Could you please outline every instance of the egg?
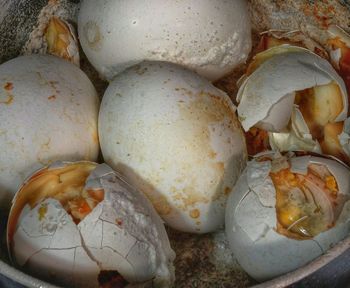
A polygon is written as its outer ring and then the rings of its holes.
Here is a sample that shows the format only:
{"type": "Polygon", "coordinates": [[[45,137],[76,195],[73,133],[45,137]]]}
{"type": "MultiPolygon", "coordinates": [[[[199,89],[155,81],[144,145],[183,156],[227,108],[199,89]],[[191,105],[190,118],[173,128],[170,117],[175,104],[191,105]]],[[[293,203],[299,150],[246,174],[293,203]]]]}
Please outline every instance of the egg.
{"type": "Polygon", "coordinates": [[[78,287],[99,287],[99,280],[104,273],[113,274],[120,284],[150,282],[159,287],[171,287],[174,280],[173,262],[175,255],[171,247],[162,221],[144,195],[132,187],[107,165],[88,162],[56,162],[51,165],[38,171],[26,180],[15,196],[9,217],[7,235],[10,255],[14,264],[33,275],[63,286],[78,287]]]}
{"type": "Polygon", "coordinates": [[[95,88],[85,74],[74,65],[54,56],[33,55],[19,57],[2,64],[0,68],[0,144],[2,151],[2,155],[0,159],[0,206],[7,209],[10,201],[20,185],[28,175],[40,167],[44,166],[56,160],[97,160],[99,150],[97,124],[99,101],[95,88]]]}
{"type": "Polygon", "coordinates": [[[99,117],[99,133],[102,153],[105,160],[111,167],[120,172],[135,186],[146,194],[166,223],[177,230],[196,233],[204,233],[214,231],[223,226],[224,218],[224,206],[228,195],[246,163],[247,152],[243,133],[235,114],[235,108],[228,96],[205,79],[192,72],[174,64],[162,62],[146,62],[129,69],[115,78],[110,84],[105,93],[101,105],[99,117]]]}
{"type": "Polygon", "coordinates": [[[249,17],[245,0],[226,1],[222,0],[185,0],[180,3],[172,0],[152,0],[145,2],[134,0],[121,1],[105,0],[98,5],[92,0],[84,0],[81,5],[78,20],[78,33],[82,47],[90,62],[103,77],[110,80],[117,74],[129,67],[145,60],[165,61],[180,64],[212,80],[218,79],[229,72],[236,66],[245,61],[251,49],[251,30],[249,17]]]}
{"type": "Polygon", "coordinates": [[[239,116],[244,130],[247,131],[255,125],[264,129],[274,132],[280,132],[287,124],[292,111],[294,101],[296,92],[317,86],[327,85],[333,82],[339,89],[339,100],[342,104],[340,110],[335,116],[333,120],[338,121],[345,120],[348,110],[348,101],[346,89],[344,82],[336,72],[328,61],[320,57],[304,48],[290,45],[281,45],[269,49],[258,54],[251,65],[250,74],[246,77],[239,90],[237,96],[238,105],[237,110],[239,116]],[[284,103],[287,102],[289,107],[285,107],[284,103]],[[279,118],[280,122],[275,119],[279,118]]]}
{"type": "Polygon", "coordinates": [[[284,151],[303,150],[332,155],[350,164],[350,159],[346,152],[346,148],[340,142],[339,136],[343,130],[343,124],[347,117],[348,111],[348,99],[347,90],[344,82],[328,61],[304,48],[290,45],[279,45],[257,54],[249,66],[243,80],[237,95],[238,106],[237,111],[243,127],[250,140],[248,145],[257,148],[250,151],[252,155],[261,151],[259,143],[263,137],[268,144],[264,148],[271,148],[275,150],[284,151]],[[264,135],[254,130],[267,131],[264,135]]]}
{"type": "Polygon", "coordinates": [[[348,168],[336,160],[307,155],[303,156],[290,155],[284,156],[269,152],[257,157],[249,163],[235,186],[235,193],[231,193],[227,202],[226,210],[225,229],[232,250],[240,265],[250,276],[259,281],[265,281],[296,269],[306,264],[324,253],[339,241],[347,237],[350,227],[350,172],[348,168]]]}

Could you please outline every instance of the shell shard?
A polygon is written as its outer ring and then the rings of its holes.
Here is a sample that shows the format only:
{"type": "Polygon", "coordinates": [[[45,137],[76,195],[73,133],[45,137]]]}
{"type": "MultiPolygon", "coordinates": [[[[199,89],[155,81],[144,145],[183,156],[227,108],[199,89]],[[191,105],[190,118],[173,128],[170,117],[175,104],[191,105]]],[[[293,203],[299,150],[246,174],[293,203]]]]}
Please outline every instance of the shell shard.
{"type": "Polygon", "coordinates": [[[8,224],[8,245],[13,262],[17,265],[39,277],[43,277],[42,271],[46,271],[50,281],[64,285],[71,282],[74,287],[98,287],[100,271],[115,271],[129,283],[139,283],[150,280],[161,287],[170,287],[174,280],[174,270],[172,264],[175,255],[171,248],[162,222],[147,199],[139,192],[130,186],[115,172],[105,164],[98,165],[90,162],[79,162],[75,163],[59,162],[37,172],[26,181],[15,197],[8,224]]]}

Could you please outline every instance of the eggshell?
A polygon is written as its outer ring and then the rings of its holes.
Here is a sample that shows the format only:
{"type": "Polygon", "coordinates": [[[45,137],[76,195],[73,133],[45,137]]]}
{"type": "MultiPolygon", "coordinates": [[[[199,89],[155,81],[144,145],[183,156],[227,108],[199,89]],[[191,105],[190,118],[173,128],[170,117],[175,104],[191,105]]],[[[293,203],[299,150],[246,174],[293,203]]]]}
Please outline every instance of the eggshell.
{"type": "MultiPolygon", "coordinates": [[[[341,121],[346,119],[348,108],[348,101],[345,84],[341,78],[336,72],[329,62],[304,48],[290,46],[290,51],[280,53],[280,47],[271,48],[263,53],[268,53],[274,56],[266,59],[242,84],[238,92],[237,99],[241,99],[237,111],[243,127],[246,132],[260,121],[263,121],[269,114],[272,107],[282,99],[291,93],[313,87],[319,85],[324,85],[334,81],[339,85],[342,93],[344,106],[342,111],[334,121],[341,121]],[[275,50],[277,55],[273,55],[275,50]]],[[[285,120],[285,109],[280,109],[280,117],[285,120]]],[[[270,132],[279,132],[279,127],[275,127],[275,131],[270,132]]]]}
{"type": "Polygon", "coordinates": [[[85,74],[77,67],[63,60],[53,56],[34,55],[19,57],[0,65],[0,145],[3,153],[0,159],[0,207],[7,207],[12,197],[26,177],[35,170],[56,160],[97,160],[99,148],[97,130],[97,123],[99,104],[98,96],[92,84],[85,74]]]}
{"type": "MultiPolygon", "coordinates": [[[[13,218],[20,200],[24,197],[26,183],[16,195],[9,219],[9,227],[16,226],[12,237],[12,228],[8,229],[8,240],[11,258],[15,263],[41,278],[45,277],[64,286],[68,284],[74,287],[98,287],[98,277],[100,270],[117,271],[130,283],[137,283],[145,281],[150,281],[158,287],[171,287],[174,280],[174,269],[172,264],[175,255],[172,250],[162,221],[144,195],[136,190],[128,184],[115,172],[105,164],[97,165],[86,180],[85,189],[92,188],[104,190],[104,199],[78,224],[74,223],[72,218],[65,210],[60,202],[52,198],[44,199],[32,208],[27,204],[23,209],[16,223],[13,218]],[[45,206],[45,215],[40,211],[45,206]]],[[[53,169],[58,169],[69,166],[69,162],[60,162],[47,169],[41,170],[32,177],[37,177],[53,169]]]]}
{"type": "Polygon", "coordinates": [[[180,3],[172,0],[150,0],[146,2],[142,2],[135,0],[120,1],[106,0],[98,6],[94,0],[86,0],[82,2],[78,20],[78,32],[82,47],[89,60],[101,75],[109,80],[125,69],[144,60],[150,60],[165,61],[180,64],[212,80],[218,79],[232,70],[236,65],[245,61],[251,49],[251,31],[249,17],[245,1],[241,0],[228,1],[220,0],[185,0],[180,3]]]}
{"type": "Polygon", "coordinates": [[[338,137],[340,143],[342,147],[344,152],[349,156],[350,156],[350,118],[347,118],[344,122],[343,130],[342,132],[338,137]]]}
{"type": "MultiPolygon", "coordinates": [[[[235,185],[235,193],[231,193],[227,202],[225,223],[227,236],[232,250],[239,263],[248,274],[258,281],[264,281],[299,268],[324,253],[331,247],[347,236],[350,226],[350,220],[349,199],[345,204],[336,224],[333,228],[319,234],[311,240],[295,240],[279,234],[275,231],[277,222],[277,218],[275,205],[276,201],[276,192],[273,185],[265,186],[266,181],[271,181],[268,171],[269,163],[252,160],[235,185]],[[257,177],[254,181],[265,188],[263,196],[256,192],[251,183],[252,175],[257,177]],[[265,201],[269,198],[269,204],[265,201]]],[[[348,169],[337,161],[313,156],[295,157],[291,163],[294,169],[303,170],[311,163],[324,164],[335,177],[341,194],[350,196],[350,173],[348,169]]]]}
{"type": "Polygon", "coordinates": [[[312,139],[312,136],[308,127],[305,121],[301,112],[296,106],[292,105],[292,113],[290,119],[290,131],[286,132],[275,133],[271,132],[268,133],[269,137],[269,143],[272,149],[278,151],[291,151],[300,150],[321,153],[321,148],[317,140],[312,139]]]}
{"type": "Polygon", "coordinates": [[[126,71],[115,78],[106,91],[102,101],[99,118],[99,132],[103,157],[109,165],[127,177],[132,184],[145,193],[168,225],[181,231],[203,233],[213,231],[221,227],[224,221],[224,207],[226,199],[245,164],[247,154],[244,137],[235,114],[235,108],[227,95],[196,74],[173,64],[158,62],[145,62],[126,71]]]}

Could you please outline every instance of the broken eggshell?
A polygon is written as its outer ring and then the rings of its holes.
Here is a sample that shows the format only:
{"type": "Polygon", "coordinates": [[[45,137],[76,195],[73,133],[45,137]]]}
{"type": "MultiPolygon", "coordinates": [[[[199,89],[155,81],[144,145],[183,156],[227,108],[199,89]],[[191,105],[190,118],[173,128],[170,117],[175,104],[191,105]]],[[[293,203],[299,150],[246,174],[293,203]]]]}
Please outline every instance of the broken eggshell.
{"type": "Polygon", "coordinates": [[[171,248],[163,223],[143,194],[131,187],[118,174],[105,164],[97,164],[89,162],[57,162],[48,167],[40,170],[27,179],[15,196],[9,217],[7,234],[9,251],[14,264],[39,277],[63,285],[69,285],[75,287],[99,287],[98,276],[101,271],[113,271],[119,274],[129,283],[136,283],[151,280],[156,287],[170,287],[174,280],[174,270],[172,264],[175,255],[171,248]],[[82,203],[77,200],[77,191],[82,194],[86,192],[92,197],[84,198],[91,209],[87,209],[85,204],[74,208],[74,203],[82,203]],[[87,211],[80,219],[76,217],[87,211]]]}
{"type": "Polygon", "coordinates": [[[97,126],[99,103],[97,92],[88,77],[78,68],[74,65],[57,57],[49,55],[29,55],[15,58],[5,63],[0,66],[0,144],[2,151],[2,155],[0,159],[0,207],[7,209],[13,196],[27,176],[37,169],[58,160],[86,160],[93,161],[97,160],[99,149],[97,126]]]}
{"type": "Polygon", "coordinates": [[[166,223],[173,228],[184,232],[205,233],[217,230],[224,225],[224,208],[227,197],[246,163],[247,152],[243,133],[235,113],[235,107],[228,96],[205,79],[193,72],[174,64],[162,62],[144,62],[127,70],[116,77],[108,87],[102,100],[99,118],[99,133],[102,153],[106,163],[127,177],[134,186],[145,193],[166,223]]]}
{"type": "Polygon", "coordinates": [[[79,67],[80,63],[78,41],[75,35],[76,34],[72,25],[66,21],[57,17],[53,16],[49,21],[45,30],[46,50],[44,53],[46,53],[60,57],[71,62],[79,67]]]}
{"type": "Polygon", "coordinates": [[[348,112],[348,99],[344,82],[329,63],[324,59],[304,48],[288,45],[284,45],[271,48],[258,54],[260,59],[258,67],[249,75],[245,79],[240,87],[237,96],[238,105],[237,110],[239,118],[245,131],[254,126],[273,132],[281,132],[287,125],[294,106],[289,103],[294,102],[295,92],[316,86],[328,84],[334,81],[339,87],[342,95],[343,103],[343,108],[336,118],[335,122],[345,120],[348,112]]]}
{"type": "Polygon", "coordinates": [[[249,163],[246,169],[241,176],[234,187],[235,193],[231,193],[227,202],[225,223],[227,236],[232,250],[239,263],[248,274],[258,281],[265,281],[296,269],[304,265],[324,253],[330,248],[348,235],[350,226],[350,203],[349,199],[350,193],[350,174],[349,169],[338,161],[314,156],[306,156],[292,157],[288,160],[273,151],[269,153],[264,153],[249,163]],[[338,199],[345,199],[337,220],[328,230],[322,231],[314,237],[297,237],[286,234],[281,234],[279,229],[280,223],[277,217],[277,200],[275,184],[269,174],[289,167],[291,172],[305,175],[310,164],[324,165],[335,179],[338,189],[338,199]]]}

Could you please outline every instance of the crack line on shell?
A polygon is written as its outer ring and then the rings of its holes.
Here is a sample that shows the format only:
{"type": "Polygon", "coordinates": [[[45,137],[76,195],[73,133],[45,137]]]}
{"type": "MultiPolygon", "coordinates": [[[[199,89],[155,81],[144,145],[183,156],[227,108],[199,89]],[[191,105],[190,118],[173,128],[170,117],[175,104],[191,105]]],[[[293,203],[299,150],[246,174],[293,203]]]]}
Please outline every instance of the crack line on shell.
{"type": "Polygon", "coordinates": [[[102,268],[99,261],[98,262],[90,252],[88,249],[88,247],[85,243],[83,236],[81,233],[80,229],[79,229],[77,225],[77,230],[79,234],[81,241],[81,245],[83,246],[81,246],[84,250],[89,258],[94,262],[96,263],[98,267],[102,270],[102,268]]]}
{"type": "Polygon", "coordinates": [[[318,241],[314,239],[309,239],[312,241],[320,248],[322,254],[326,253],[325,252],[322,247],[318,242],[318,241]]]}
{"type": "MultiPolygon", "coordinates": [[[[129,261],[126,257],[124,257],[117,251],[111,247],[109,246],[103,246],[102,249],[107,248],[105,249],[109,249],[121,256],[132,268],[133,269],[133,273],[136,277],[137,275],[136,270],[134,266],[129,261]]],[[[93,248],[95,247],[90,247],[93,248]]],[[[118,272],[119,274],[119,271],[118,272]]]]}
{"type": "Polygon", "coordinates": [[[59,251],[70,250],[75,249],[81,247],[79,246],[75,246],[77,247],[65,248],[43,248],[37,251],[31,255],[21,267],[22,267],[26,266],[32,257],[41,252],[45,250],[49,250],[48,251],[52,250],[59,251]]]}

